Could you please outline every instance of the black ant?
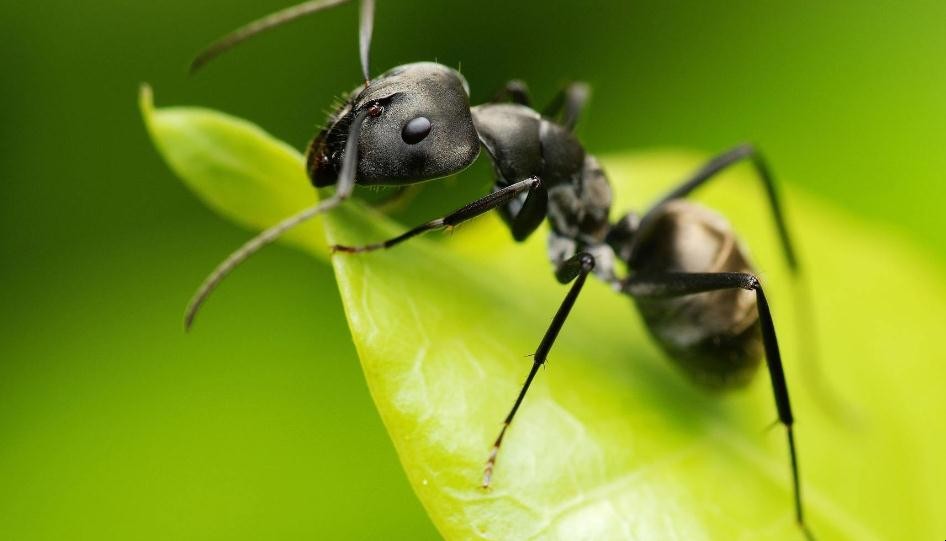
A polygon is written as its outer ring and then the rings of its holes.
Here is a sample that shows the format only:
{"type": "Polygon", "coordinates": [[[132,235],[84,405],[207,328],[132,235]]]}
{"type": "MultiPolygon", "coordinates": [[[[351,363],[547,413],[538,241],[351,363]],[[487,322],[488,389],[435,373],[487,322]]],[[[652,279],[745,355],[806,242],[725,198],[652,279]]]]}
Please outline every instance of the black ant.
{"type": "MultiPolygon", "coordinates": [[[[787,430],[796,520],[807,539],[813,539],[804,519],[791,407],[772,316],[761,284],[725,219],[684,198],[732,164],[749,160],[764,185],[789,267],[797,274],[799,268],[772,177],[761,154],[752,145],[740,145],[714,158],[640,216],[629,212],[612,224],[609,220],[611,192],[605,173],[572,133],[589,93],[586,84],[569,84],[542,114],[531,108],[527,88],[518,80],[506,84],[494,102],[470,107],[468,84],[459,72],[441,64],[426,62],[402,65],[371,79],[368,62],[374,14],[374,0],[361,0],[359,44],[364,83],[354,90],[307,149],[307,173],[315,187],[335,186],[334,195],[260,233],[224,260],[203,283],[186,310],[185,325],[189,328],[202,303],[223,277],[246,258],[290,228],[335,207],[351,196],[355,184],[403,186],[455,174],[472,164],[484,148],[492,162],[496,179],[492,192],[443,217],[426,222],[394,238],[363,246],[333,246],[333,252],[352,254],[390,248],[424,232],[455,226],[496,208],[516,241],[524,241],[547,219],[550,227],[549,256],[561,284],[572,284],[533,356],[533,365],[489,453],[482,481],[484,489],[490,485],[500,445],[539,368],[543,365],[590,273],[634,299],[652,336],[666,352],[697,384],[717,389],[732,389],[748,383],[765,355],[779,419],[787,430]],[[615,272],[618,259],[628,268],[629,276],[620,279],[615,272]]],[[[280,11],[241,28],[211,45],[192,63],[192,71],[250,36],[348,0],[314,0],[280,11]]]]}

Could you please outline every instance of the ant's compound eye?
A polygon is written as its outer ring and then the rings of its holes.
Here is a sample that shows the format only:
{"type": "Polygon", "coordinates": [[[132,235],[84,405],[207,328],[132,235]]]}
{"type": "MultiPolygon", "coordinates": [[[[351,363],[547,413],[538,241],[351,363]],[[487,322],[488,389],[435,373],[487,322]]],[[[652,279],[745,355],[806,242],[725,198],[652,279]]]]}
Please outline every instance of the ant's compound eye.
{"type": "Polygon", "coordinates": [[[431,122],[427,117],[419,116],[406,123],[402,131],[402,139],[408,144],[416,144],[423,140],[430,133],[432,126],[431,122]]]}
{"type": "Polygon", "coordinates": [[[378,103],[374,103],[369,106],[367,111],[370,116],[375,118],[381,115],[383,111],[383,107],[378,103]]]}

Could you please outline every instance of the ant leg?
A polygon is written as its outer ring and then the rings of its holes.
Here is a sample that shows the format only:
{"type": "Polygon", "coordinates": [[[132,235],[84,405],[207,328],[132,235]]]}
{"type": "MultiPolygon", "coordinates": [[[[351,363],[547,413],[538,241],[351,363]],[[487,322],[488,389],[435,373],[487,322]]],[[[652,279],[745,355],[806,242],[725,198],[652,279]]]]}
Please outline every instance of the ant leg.
{"type": "Polygon", "coordinates": [[[540,367],[545,363],[547,356],[566,320],[586,280],[588,274],[594,269],[595,263],[594,257],[586,253],[579,253],[562,263],[556,271],[557,278],[565,283],[575,280],[557,311],[551,323],[534,354],[532,367],[511,409],[506,418],[489,454],[484,471],[482,487],[489,488],[499,449],[506,433],[530,386],[540,367]]]}
{"type": "Polygon", "coordinates": [[[798,324],[807,338],[801,346],[804,374],[810,382],[810,389],[821,407],[832,417],[848,425],[859,425],[862,418],[854,407],[843,399],[823,374],[819,360],[817,340],[814,336],[815,324],[808,284],[802,275],[800,262],[797,257],[775,183],[766,160],[755,146],[750,144],[741,144],[713,158],[686,180],[662,198],[641,218],[633,239],[624,248],[625,260],[630,260],[636,248],[648,235],[648,229],[661,207],[672,200],[688,196],[693,191],[730,166],[745,159],[749,159],[765,189],[787,264],[796,279],[795,288],[798,311],[798,324]]]}
{"type": "Polygon", "coordinates": [[[756,277],[748,273],[728,272],[726,273],[666,273],[655,275],[629,278],[625,283],[623,290],[635,297],[668,298],[718,290],[740,288],[755,292],[765,356],[780,422],[786,427],[794,492],[794,501],[796,521],[809,541],[815,539],[804,520],[798,463],[793,428],[794,419],[792,411],[773,320],[762,286],[756,277]]]}
{"type": "Polygon", "coordinates": [[[492,102],[505,102],[507,99],[513,103],[526,106],[530,106],[531,100],[527,84],[523,81],[518,79],[507,81],[504,86],[493,95],[492,102]]]}
{"type": "MultiPolygon", "coordinates": [[[[663,205],[673,200],[685,197],[728,167],[745,159],[750,160],[764,186],[776,225],[786,260],[793,273],[799,273],[799,265],[786,222],[776,187],[768,166],[760,152],[752,144],[741,144],[713,158],[686,180],[663,197],[641,218],[640,227],[636,239],[646,237],[647,230],[663,205]]],[[[634,241],[635,247],[639,241],[634,241]]]]}
{"type": "Polygon", "coordinates": [[[542,112],[543,116],[550,118],[557,118],[561,113],[561,119],[560,123],[569,131],[573,131],[586,104],[590,96],[590,86],[586,83],[578,81],[569,84],[558,92],[553,99],[542,112]]]}
{"type": "MultiPolygon", "coordinates": [[[[499,208],[500,215],[507,225],[514,240],[520,242],[525,240],[546,220],[548,204],[548,194],[544,186],[529,192],[524,199],[514,199],[499,208]]],[[[496,185],[493,189],[497,191],[504,189],[496,185]]]]}
{"type": "Polygon", "coordinates": [[[428,231],[452,227],[502,205],[508,202],[523,192],[536,193],[541,186],[541,180],[536,176],[520,181],[486,195],[443,217],[432,220],[411,229],[396,237],[377,243],[359,246],[352,246],[336,245],[332,247],[333,252],[358,253],[390,248],[395,245],[420,234],[428,231]]]}
{"type": "MultiPolygon", "coordinates": [[[[583,82],[572,82],[558,92],[551,102],[543,109],[542,115],[549,118],[555,118],[562,115],[561,123],[569,132],[573,130],[590,95],[590,88],[588,84],[583,82]]],[[[524,81],[516,79],[508,81],[493,97],[492,102],[502,102],[507,100],[520,105],[531,106],[531,100],[528,87],[524,81]]]]}

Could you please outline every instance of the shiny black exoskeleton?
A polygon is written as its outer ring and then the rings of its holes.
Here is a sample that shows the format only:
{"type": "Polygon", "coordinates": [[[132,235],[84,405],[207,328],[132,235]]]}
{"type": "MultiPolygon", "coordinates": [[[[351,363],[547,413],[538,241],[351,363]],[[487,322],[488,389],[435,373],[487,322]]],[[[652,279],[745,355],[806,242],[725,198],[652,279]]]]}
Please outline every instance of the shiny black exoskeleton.
{"type": "MultiPolygon", "coordinates": [[[[483,151],[493,163],[495,182],[492,192],[445,216],[421,224],[396,237],[365,246],[334,246],[335,252],[356,253],[388,248],[426,231],[450,227],[496,208],[516,241],[526,240],[546,220],[549,226],[548,254],[559,282],[572,284],[534,355],[532,368],[488,456],[482,486],[489,487],[501,442],[540,367],[545,361],[589,274],[593,274],[634,300],[651,334],[671,359],[699,384],[720,390],[747,384],[764,355],[772,383],[779,419],[787,430],[797,521],[806,537],[812,537],[803,517],[791,408],[772,317],[762,288],[728,223],[718,215],[685,199],[691,192],[734,163],[746,160],[753,164],[765,188],[788,263],[794,271],[798,268],[775,188],[763,158],[751,145],[741,145],[713,159],[640,216],[630,213],[611,221],[611,188],[603,169],[572,133],[589,92],[586,84],[571,84],[541,113],[532,108],[524,83],[508,82],[494,102],[470,107],[468,83],[458,71],[434,62],[408,63],[371,79],[367,63],[374,9],[373,0],[362,0],[360,43],[364,83],[353,90],[308,147],[306,168],[316,187],[335,186],[334,195],[261,233],[226,259],[204,283],[187,310],[187,326],[212,288],[237,264],[292,226],[333,208],[349,197],[356,184],[402,186],[455,174],[472,164],[483,151]]],[[[318,0],[299,5],[251,24],[215,43],[195,61],[195,68],[248,37],[298,17],[345,1],[318,0]]]]}

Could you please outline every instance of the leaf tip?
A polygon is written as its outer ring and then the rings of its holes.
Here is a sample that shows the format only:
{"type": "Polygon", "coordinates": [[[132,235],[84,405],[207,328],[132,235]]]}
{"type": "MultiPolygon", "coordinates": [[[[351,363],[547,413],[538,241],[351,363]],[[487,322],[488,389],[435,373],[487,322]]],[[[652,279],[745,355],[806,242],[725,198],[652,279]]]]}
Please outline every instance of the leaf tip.
{"type": "Polygon", "coordinates": [[[142,82],[139,87],[138,106],[146,125],[150,132],[154,110],[154,103],[152,87],[147,82],[142,82]]]}
{"type": "Polygon", "coordinates": [[[146,82],[142,82],[139,86],[139,107],[144,112],[153,110],[153,91],[151,86],[146,82]]]}

